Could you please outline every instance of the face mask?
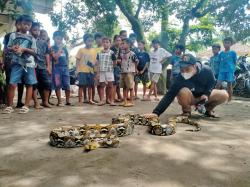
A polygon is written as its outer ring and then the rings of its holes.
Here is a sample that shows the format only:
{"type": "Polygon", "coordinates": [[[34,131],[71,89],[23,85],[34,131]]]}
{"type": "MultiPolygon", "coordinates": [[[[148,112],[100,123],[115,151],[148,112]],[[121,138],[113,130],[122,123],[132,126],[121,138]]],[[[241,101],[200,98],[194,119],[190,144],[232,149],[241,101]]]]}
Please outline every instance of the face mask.
{"type": "Polygon", "coordinates": [[[190,73],[181,73],[182,77],[186,80],[190,79],[193,75],[191,71],[190,73]]]}

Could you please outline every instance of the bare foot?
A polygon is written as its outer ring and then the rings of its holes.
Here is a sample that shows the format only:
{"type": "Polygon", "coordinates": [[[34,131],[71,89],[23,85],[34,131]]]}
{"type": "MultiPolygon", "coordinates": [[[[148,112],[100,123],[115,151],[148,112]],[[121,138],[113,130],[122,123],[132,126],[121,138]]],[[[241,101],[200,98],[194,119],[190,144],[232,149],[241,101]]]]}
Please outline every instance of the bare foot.
{"type": "Polygon", "coordinates": [[[36,109],[43,109],[43,107],[39,104],[35,104],[34,107],[36,109]]]}
{"type": "Polygon", "coordinates": [[[42,106],[46,108],[52,108],[52,106],[48,103],[43,103],[42,106]]]}

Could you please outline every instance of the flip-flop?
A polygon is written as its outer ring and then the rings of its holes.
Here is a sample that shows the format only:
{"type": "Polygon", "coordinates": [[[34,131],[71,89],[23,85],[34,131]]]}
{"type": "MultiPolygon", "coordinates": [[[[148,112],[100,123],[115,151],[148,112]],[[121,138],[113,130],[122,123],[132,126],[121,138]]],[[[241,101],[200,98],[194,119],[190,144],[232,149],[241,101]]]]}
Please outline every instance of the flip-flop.
{"type": "Polygon", "coordinates": [[[5,114],[9,114],[14,112],[14,109],[10,106],[8,107],[6,107],[3,111],[2,113],[5,114]]]}
{"type": "Polygon", "coordinates": [[[23,106],[21,109],[20,107],[19,114],[25,114],[29,112],[29,108],[26,106],[23,106]]]}
{"type": "Polygon", "coordinates": [[[112,103],[111,101],[110,106],[118,106],[113,102],[112,103]]]}
{"type": "Polygon", "coordinates": [[[71,103],[69,102],[64,105],[68,106],[75,106],[71,103]]]}
{"type": "Polygon", "coordinates": [[[204,117],[215,118],[221,118],[217,116],[215,116],[215,115],[208,112],[205,112],[204,117]]]}
{"type": "Polygon", "coordinates": [[[128,104],[124,104],[123,107],[133,107],[135,105],[131,103],[126,103],[128,104]]]}

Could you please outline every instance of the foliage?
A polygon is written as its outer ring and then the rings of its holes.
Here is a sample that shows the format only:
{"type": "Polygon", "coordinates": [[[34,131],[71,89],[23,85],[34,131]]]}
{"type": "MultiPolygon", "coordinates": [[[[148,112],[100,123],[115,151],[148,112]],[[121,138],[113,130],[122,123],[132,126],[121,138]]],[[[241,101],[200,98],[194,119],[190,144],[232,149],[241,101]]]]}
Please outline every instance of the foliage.
{"type": "Polygon", "coordinates": [[[232,35],[238,41],[246,39],[250,34],[250,16],[247,12],[247,8],[250,8],[249,0],[178,0],[97,0],[93,2],[92,0],[73,0],[67,2],[63,9],[62,13],[56,13],[52,15],[53,23],[58,26],[60,30],[67,30],[71,33],[77,26],[81,25],[82,29],[92,31],[90,32],[100,31],[109,36],[113,34],[115,29],[117,28],[118,18],[115,14],[117,11],[117,7],[123,13],[131,25],[133,31],[137,34],[139,39],[144,39],[144,32],[150,32],[150,31],[155,22],[161,21],[161,31],[162,35],[158,37],[162,40],[165,48],[170,49],[177,43],[187,44],[187,47],[195,51],[212,44],[216,36],[215,30],[219,29],[226,35],[232,35]],[[174,17],[183,24],[181,28],[172,27],[171,23],[170,16],[174,17]]]}
{"type": "Polygon", "coordinates": [[[24,14],[32,15],[32,3],[31,3],[27,0],[22,0],[24,1],[18,0],[1,0],[0,3],[0,12],[7,12],[9,16],[13,19],[14,19],[20,15],[24,12],[26,13],[24,14]],[[22,9],[23,11],[20,10],[22,9]]]}

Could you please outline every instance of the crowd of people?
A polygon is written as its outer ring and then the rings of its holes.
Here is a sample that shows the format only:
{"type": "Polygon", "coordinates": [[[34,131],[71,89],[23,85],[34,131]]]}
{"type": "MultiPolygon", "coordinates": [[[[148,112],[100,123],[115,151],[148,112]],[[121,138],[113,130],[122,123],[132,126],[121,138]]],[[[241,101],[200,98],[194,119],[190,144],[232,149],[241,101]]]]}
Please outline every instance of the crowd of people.
{"type": "MultiPolygon", "coordinates": [[[[157,90],[157,83],[162,73],[162,65],[164,61],[168,60],[172,66],[170,94],[172,93],[170,101],[180,92],[181,88],[192,88],[185,83],[192,79],[194,75],[202,71],[200,65],[197,65],[196,59],[188,55],[184,55],[185,51],[185,47],[179,44],[175,46],[173,54],[160,47],[160,43],[158,39],[153,39],[151,42],[152,50],[148,52],[145,41],[137,41],[136,35],[133,33],[128,36],[127,31],[123,30],[118,34],[114,36],[113,41],[109,38],[100,33],[93,34],[85,33],[83,36],[84,47],[79,49],[75,57],[76,61],[76,85],[79,87],[78,92],[78,105],[85,103],[101,106],[107,104],[111,106],[116,106],[119,101],[119,106],[129,107],[134,106],[134,100],[139,99],[138,94],[138,85],[141,81],[143,85],[143,94],[142,101],[150,101],[153,94],[154,100],[158,101],[157,90]],[[96,99],[96,91],[99,98],[98,102],[96,99]],[[119,92],[122,87],[122,94],[119,92]],[[189,69],[194,72],[189,73],[189,69]],[[181,82],[182,86],[177,85],[181,82]],[[173,94],[171,90],[175,90],[173,94]]],[[[16,19],[16,31],[5,35],[4,40],[4,48],[0,62],[1,67],[0,80],[1,97],[0,102],[6,105],[2,113],[10,113],[14,112],[13,103],[16,87],[18,88],[18,92],[17,107],[20,108],[19,113],[25,113],[29,112],[30,102],[33,98],[35,108],[38,109],[45,107],[51,108],[53,103],[50,102],[51,91],[55,90],[57,101],[57,106],[61,107],[66,105],[71,106],[70,95],[69,54],[64,41],[64,34],[60,31],[53,32],[53,46],[50,46],[50,40],[46,31],[42,29],[38,22],[34,22],[30,16],[22,15],[16,19]],[[62,100],[61,90],[65,91],[66,100],[65,105],[62,100]],[[24,104],[22,100],[24,85],[26,86],[26,95],[24,104]],[[37,98],[38,92],[43,100],[41,105],[37,98]],[[5,73],[6,79],[4,84],[3,73],[5,73]]],[[[212,46],[214,55],[210,60],[212,69],[201,75],[209,78],[204,80],[209,86],[203,90],[210,89],[206,96],[208,100],[213,88],[215,88],[214,77],[217,79],[216,89],[220,89],[222,81],[228,82],[228,92],[230,101],[232,94],[232,83],[234,79],[233,74],[237,57],[235,52],[230,50],[230,46],[234,43],[231,38],[225,38],[224,43],[225,51],[220,52],[220,45],[216,44],[212,46]],[[208,76],[210,71],[212,72],[211,77],[208,76]]],[[[167,104],[162,108],[163,100],[159,103],[161,109],[155,109],[155,114],[159,115],[167,108],[167,104]]],[[[205,97],[203,93],[199,92],[195,97],[205,97]]],[[[218,102],[212,101],[217,104],[222,102],[223,99],[218,102]]],[[[190,94],[195,94],[192,90],[190,94]]]]}

